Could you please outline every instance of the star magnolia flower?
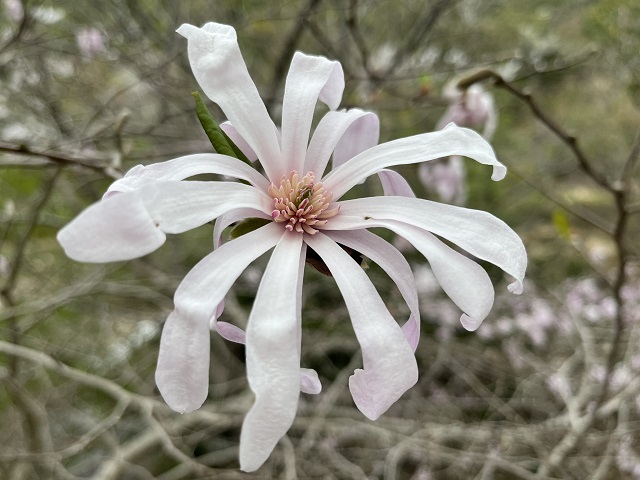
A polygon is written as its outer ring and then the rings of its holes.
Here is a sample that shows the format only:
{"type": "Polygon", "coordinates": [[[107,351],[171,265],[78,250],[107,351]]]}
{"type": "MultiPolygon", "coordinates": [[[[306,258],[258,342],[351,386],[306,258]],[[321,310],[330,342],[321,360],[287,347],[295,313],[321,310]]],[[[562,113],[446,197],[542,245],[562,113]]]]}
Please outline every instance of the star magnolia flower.
{"type": "Polygon", "coordinates": [[[378,123],[375,115],[359,110],[331,111],[322,118],[309,142],[313,114],[318,98],[333,110],[339,105],[345,83],[340,63],[296,52],[287,78],[283,102],[281,136],[271,120],[242,59],[233,27],[210,23],[201,28],[184,24],[177,32],[188,39],[189,59],[195,76],[205,93],[221,107],[230,122],[224,128],[249,157],[259,159],[265,175],[235,158],[217,154],[196,154],[132,170],[112,185],[101,201],[89,207],[58,233],[58,239],[71,259],[89,262],[107,262],[132,259],[154,251],[164,243],[167,234],[180,233],[217,219],[214,234],[216,248],[190,271],[175,293],[175,306],[162,331],[156,381],[165,401],[177,412],[188,412],[200,407],[207,397],[209,380],[210,321],[228,339],[246,343],[247,380],[256,398],[243,423],[240,446],[240,467],[248,472],[258,469],[294,421],[300,390],[316,394],[320,389],[317,373],[300,367],[301,291],[306,252],[309,247],[326,263],[344,298],[363,356],[363,367],[350,376],[349,387],[356,405],[369,419],[376,419],[417,381],[418,372],[414,353],[419,337],[419,309],[412,272],[405,258],[390,244],[366,229],[384,226],[407,239],[426,256],[443,289],[463,311],[462,322],[467,329],[476,329],[492,307],[494,292],[488,275],[478,264],[441,242],[436,235],[455,243],[476,257],[490,261],[516,279],[508,288],[519,294],[526,266],[526,254],[520,238],[503,222],[487,213],[444,205],[420,199],[393,196],[340,200],[351,188],[373,174],[382,172],[387,193],[405,193],[408,186],[397,173],[383,170],[389,166],[416,163],[455,154],[467,156],[493,167],[495,181],[504,177],[506,170],[489,146],[477,133],[451,125],[441,131],[376,145],[377,138],[366,125],[378,123]],[[240,328],[216,320],[224,297],[246,266],[270,249],[274,249],[256,294],[245,334],[240,328]],[[380,265],[397,285],[412,313],[402,328],[390,314],[367,275],[340,245],[354,249],[380,265]],[[264,218],[267,225],[220,245],[220,232],[233,223],[249,217],[264,218]],[[245,181],[184,181],[187,177],[205,173],[221,174],[245,181]],[[325,168],[334,149],[351,159],[324,175],[325,168]]]}

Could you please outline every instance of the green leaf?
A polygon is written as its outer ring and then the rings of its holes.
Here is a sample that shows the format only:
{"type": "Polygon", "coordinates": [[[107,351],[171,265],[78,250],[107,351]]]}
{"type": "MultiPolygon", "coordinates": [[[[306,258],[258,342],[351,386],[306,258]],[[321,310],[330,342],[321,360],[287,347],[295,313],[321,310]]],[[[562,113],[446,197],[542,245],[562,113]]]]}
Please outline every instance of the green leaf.
{"type": "Polygon", "coordinates": [[[196,102],[196,110],[198,118],[202,126],[214,149],[217,153],[227,155],[241,160],[248,164],[252,164],[228,136],[224,133],[208,110],[201,97],[198,91],[191,93],[196,102]]]}

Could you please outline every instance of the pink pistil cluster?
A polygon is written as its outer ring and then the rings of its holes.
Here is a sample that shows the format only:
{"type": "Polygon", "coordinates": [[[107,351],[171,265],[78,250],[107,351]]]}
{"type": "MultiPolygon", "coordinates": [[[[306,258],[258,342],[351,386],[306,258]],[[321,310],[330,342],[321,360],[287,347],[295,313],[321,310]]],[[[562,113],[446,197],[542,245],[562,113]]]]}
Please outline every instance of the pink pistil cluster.
{"type": "Polygon", "coordinates": [[[315,175],[310,171],[300,180],[297,171],[292,171],[288,177],[283,176],[279,187],[272,183],[267,191],[274,200],[274,209],[272,213],[273,220],[278,223],[284,223],[287,230],[301,233],[305,232],[312,235],[316,233],[318,228],[324,226],[329,218],[334,217],[338,212],[340,207],[329,208],[332,194],[325,192],[322,183],[314,183],[315,175]]]}

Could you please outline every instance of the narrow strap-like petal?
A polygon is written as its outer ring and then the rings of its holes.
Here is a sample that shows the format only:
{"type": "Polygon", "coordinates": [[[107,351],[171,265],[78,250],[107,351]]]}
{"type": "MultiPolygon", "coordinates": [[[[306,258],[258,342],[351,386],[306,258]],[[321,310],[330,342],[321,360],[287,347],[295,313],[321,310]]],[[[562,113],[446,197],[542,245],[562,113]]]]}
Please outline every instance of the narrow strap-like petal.
{"type": "Polygon", "coordinates": [[[333,153],[332,169],[334,169],[363,152],[377,145],[379,141],[380,127],[378,116],[371,112],[366,112],[369,113],[351,124],[342,137],[338,140],[333,153]]]}
{"type": "MultiPolygon", "coordinates": [[[[306,368],[300,368],[300,388],[301,392],[309,394],[319,394],[322,390],[322,386],[317,373],[315,370],[306,368]]],[[[230,323],[220,321],[222,322],[216,322],[215,327],[216,331],[226,340],[244,345],[246,342],[246,334],[242,329],[230,323]]]]}
{"type": "Polygon", "coordinates": [[[380,237],[363,229],[351,231],[325,231],[327,236],[337,242],[361,253],[380,266],[397,286],[411,312],[408,320],[402,328],[406,338],[415,353],[419,340],[420,330],[420,313],[414,276],[409,264],[402,254],[392,245],[380,237]]]}
{"type": "Polygon", "coordinates": [[[126,192],[138,189],[147,184],[159,181],[171,181],[182,180],[200,174],[219,174],[245,180],[257,188],[266,191],[269,185],[267,179],[250,166],[237,159],[225,155],[215,154],[194,154],[167,161],[145,166],[139,165],[128,171],[124,177],[112,183],[105,194],[105,198],[117,192],[126,192]]]}
{"type": "Polygon", "coordinates": [[[316,104],[319,99],[329,106],[332,110],[336,109],[341,100],[345,84],[342,68],[339,62],[329,60],[324,57],[306,55],[300,52],[296,52],[292,60],[289,72],[286,81],[283,101],[282,122],[282,154],[283,162],[281,175],[287,175],[291,170],[301,171],[304,165],[305,155],[309,139],[309,134],[316,104]]]}
{"type": "Polygon", "coordinates": [[[240,449],[240,465],[243,470],[250,472],[259,468],[268,457],[279,440],[289,429],[295,417],[300,391],[300,356],[298,348],[299,331],[296,293],[298,283],[303,281],[299,276],[300,265],[304,260],[303,235],[286,232],[274,250],[258,289],[247,327],[246,359],[248,383],[255,395],[255,402],[245,418],[241,432],[240,449]]]}
{"type": "Polygon", "coordinates": [[[452,155],[460,155],[472,158],[480,163],[494,166],[492,180],[501,180],[506,174],[506,168],[496,158],[492,148],[479,134],[469,129],[459,128],[451,124],[440,131],[418,135],[388,142],[372,148],[356,156],[328,174],[323,180],[325,190],[332,192],[334,199],[338,199],[354,186],[371,175],[383,169],[395,165],[418,163],[452,155]]]}
{"type": "Polygon", "coordinates": [[[249,218],[263,218],[270,221],[272,217],[261,211],[249,208],[239,208],[230,211],[218,217],[215,223],[213,235],[214,248],[218,248],[222,242],[222,232],[233,223],[249,218]]]}
{"type": "Polygon", "coordinates": [[[195,77],[205,93],[210,99],[219,105],[229,120],[257,155],[270,179],[275,179],[277,168],[281,162],[281,154],[276,133],[276,128],[268,113],[255,85],[248,72],[237,42],[236,32],[232,27],[215,23],[208,23],[201,28],[184,23],[176,32],[188,39],[188,50],[189,60],[195,77]]]}
{"type": "Polygon", "coordinates": [[[471,259],[450,248],[432,234],[416,227],[399,222],[387,221],[385,225],[399,235],[403,237],[425,256],[429,263],[435,277],[445,292],[464,313],[460,319],[464,328],[471,331],[476,330],[489,313],[493,305],[494,297],[494,289],[491,281],[485,270],[471,259]]]}
{"type": "MultiPolygon", "coordinates": [[[[307,150],[304,172],[312,171],[319,179],[323,175],[330,158],[338,143],[353,126],[356,132],[366,131],[371,132],[370,142],[373,142],[374,132],[379,132],[379,120],[375,114],[357,109],[352,109],[345,111],[331,111],[324,115],[315,130],[307,150]]],[[[378,140],[378,133],[375,133],[375,145],[378,140]]]]}
{"type": "Polygon", "coordinates": [[[392,170],[385,169],[377,173],[383,187],[384,196],[399,196],[415,198],[415,194],[408,183],[405,178],[398,173],[392,170]]]}
{"type": "Polygon", "coordinates": [[[171,181],[151,183],[134,191],[111,196],[88,207],[58,233],[58,240],[69,257],[78,261],[99,263],[131,259],[145,255],[155,250],[164,243],[166,233],[179,233],[199,226],[234,208],[252,208],[269,213],[270,197],[253,187],[232,182],[195,182],[171,181]]]}
{"type": "Polygon", "coordinates": [[[350,378],[349,385],[352,396],[357,406],[368,418],[375,420],[381,415],[410,388],[417,382],[418,374],[417,364],[411,347],[406,340],[402,330],[390,314],[375,288],[361,267],[340,247],[332,239],[319,232],[305,240],[308,244],[325,262],[332,274],[345,301],[357,339],[361,345],[364,369],[357,369],[350,378]]]}
{"type": "Polygon", "coordinates": [[[182,281],[176,292],[174,299],[175,307],[166,322],[162,334],[156,376],[156,383],[167,404],[173,409],[182,413],[194,410],[200,407],[206,398],[208,389],[209,353],[209,320],[214,314],[216,308],[240,274],[249,264],[276,244],[282,235],[282,228],[274,224],[269,224],[245,235],[216,249],[197,264],[182,281]]]}
{"type": "Polygon", "coordinates": [[[412,225],[435,234],[452,242],[478,258],[492,262],[517,280],[508,287],[511,293],[521,293],[527,262],[526,250],[521,240],[515,232],[501,220],[486,212],[448,205],[421,199],[413,198],[384,196],[359,199],[340,202],[340,214],[333,217],[327,225],[333,230],[350,230],[375,227],[387,227],[386,220],[392,220],[412,225]]]}
{"type": "Polygon", "coordinates": [[[249,161],[254,162],[258,159],[257,155],[246,141],[239,133],[230,121],[226,121],[222,123],[221,122],[220,127],[225,133],[242,152],[248,159],[249,161]]]}

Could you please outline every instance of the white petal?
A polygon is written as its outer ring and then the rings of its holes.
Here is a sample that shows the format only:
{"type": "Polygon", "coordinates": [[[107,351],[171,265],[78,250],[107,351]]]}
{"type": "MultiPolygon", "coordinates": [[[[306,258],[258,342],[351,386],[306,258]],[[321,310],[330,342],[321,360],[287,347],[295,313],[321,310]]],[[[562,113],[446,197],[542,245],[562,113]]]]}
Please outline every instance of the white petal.
{"type": "Polygon", "coordinates": [[[185,314],[174,310],[169,316],[164,325],[161,337],[158,361],[155,378],[159,390],[169,407],[180,413],[186,413],[200,408],[207,398],[209,383],[210,339],[208,320],[185,314]]]}
{"type": "Polygon", "coordinates": [[[339,62],[329,60],[324,57],[306,55],[300,52],[295,52],[286,81],[283,101],[282,124],[282,154],[283,162],[281,175],[287,175],[291,170],[302,171],[315,107],[318,99],[322,100],[326,104],[333,110],[340,104],[344,87],[344,78],[342,68],[339,62]]]}
{"type": "Polygon", "coordinates": [[[57,233],[57,240],[64,249],[67,256],[77,261],[98,263],[132,259],[145,255],[157,249],[164,243],[166,236],[156,225],[139,192],[132,192],[103,200],[90,206],[57,233]]]}
{"type": "Polygon", "coordinates": [[[363,254],[381,267],[397,286],[405,301],[409,307],[411,314],[409,319],[402,328],[413,351],[415,351],[419,341],[420,327],[420,313],[416,288],[413,273],[408,263],[404,257],[395,247],[378,236],[365,230],[356,230],[352,231],[324,231],[328,237],[341,244],[351,248],[363,254]]]}
{"type": "Polygon", "coordinates": [[[229,120],[258,156],[269,178],[273,180],[278,179],[281,174],[275,170],[281,163],[281,154],[276,134],[276,128],[267,111],[255,85],[248,72],[238,45],[235,31],[232,27],[215,23],[208,23],[201,29],[189,24],[183,24],[176,32],[188,39],[188,48],[189,60],[195,77],[205,94],[221,108],[229,120]]]}
{"type": "Polygon", "coordinates": [[[221,244],[223,231],[232,224],[239,221],[249,218],[263,218],[269,220],[273,217],[255,209],[243,208],[232,210],[222,215],[216,220],[213,234],[214,248],[218,248],[221,244]]]}
{"type": "Polygon", "coordinates": [[[415,195],[405,178],[395,171],[386,169],[377,173],[383,187],[384,196],[399,196],[415,198],[415,195]]]}
{"type": "Polygon", "coordinates": [[[323,180],[325,190],[332,192],[334,199],[338,199],[354,186],[371,175],[389,166],[418,163],[452,155],[460,155],[469,157],[483,164],[494,165],[492,180],[501,180],[506,174],[506,168],[496,158],[492,148],[479,134],[469,129],[459,128],[451,124],[440,131],[409,137],[385,143],[372,148],[356,156],[328,174],[323,180]]]}
{"type": "Polygon", "coordinates": [[[242,136],[238,132],[236,128],[228,121],[226,121],[222,123],[221,122],[220,127],[234,143],[251,162],[256,162],[254,161],[258,159],[257,155],[242,136]]]}
{"type": "MultiPolygon", "coordinates": [[[[367,130],[372,132],[379,130],[379,122],[378,117],[373,113],[356,109],[338,112],[330,111],[321,119],[315,130],[306,153],[306,162],[304,168],[304,172],[312,171],[317,177],[322,177],[331,156],[340,140],[350,128],[353,125],[357,125],[356,130],[367,130]]],[[[377,134],[376,134],[374,146],[377,142],[377,134]]]]}
{"type": "Polygon", "coordinates": [[[308,237],[304,240],[323,260],[330,270],[344,298],[358,340],[362,349],[364,370],[358,368],[350,378],[349,385],[354,401],[359,409],[370,419],[375,420],[389,408],[400,396],[417,382],[418,375],[417,364],[411,347],[405,338],[402,330],[391,316],[375,288],[359,265],[355,263],[347,253],[332,240],[320,232],[308,237]]]}
{"type": "Polygon", "coordinates": [[[188,181],[177,181],[175,182],[158,182],[147,186],[139,190],[152,217],[160,229],[167,233],[180,233],[204,224],[233,209],[244,208],[251,208],[269,214],[272,209],[272,199],[261,191],[253,187],[234,182],[188,181]]]}
{"type": "Polygon", "coordinates": [[[476,330],[489,313],[493,305],[494,297],[494,291],[492,283],[486,271],[474,261],[450,248],[427,231],[399,222],[387,221],[386,226],[409,241],[419,251],[425,256],[429,263],[435,277],[445,292],[464,313],[461,318],[461,322],[464,328],[471,331],[476,330]]]}
{"type": "Polygon", "coordinates": [[[378,145],[380,128],[378,116],[371,113],[365,116],[352,123],[337,144],[334,151],[332,167],[334,169],[361,153],[377,145],[378,145]]]}
{"type": "Polygon", "coordinates": [[[240,451],[240,463],[242,470],[250,472],[259,468],[266,460],[281,437],[285,435],[295,418],[300,390],[300,356],[298,348],[299,334],[296,292],[298,283],[303,281],[299,276],[300,264],[304,262],[303,235],[286,232],[274,250],[260,284],[248,322],[246,352],[247,378],[250,386],[255,395],[255,402],[245,418],[241,432],[240,451]]]}
{"type": "MultiPolygon", "coordinates": [[[[300,388],[301,392],[309,394],[318,394],[322,391],[322,386],[316,371],[312,369],[302,368],[300,370],[300,388]]],[[[246,344],[246,334],[241,328],[226,322],[217,322],[214,327],[220,335],[225,339],[232,342],[242,344],[246,344]]]]}
{"type": "Polygon", "coordinates": [[[527,262],[527,256],[523,243],[516,233],[501,220],[486,212],[448,205],[421,199],[401,197],[389,197],[385,196],[359,199],[340,202],[340,214],[332,218],[327,226],[334,230],[350,230],[374,227],[386,227],[388,219],[412,225],[431,232],[456,244],[476,257],[492,262],[517,280],[508,287],[511,293],[521,293],[527,262]]]}
{"type": "Polygon", "coordinates": [[[208,388],[209,352],[209,322],[216,308],[240,274],[251,262],[274,246],[282,235],[282,227],[273,223],[225,244],[200,261],[187,275],[178,288],[174,298],[175,307],[165,325],[161,339],[156,378],[157,385],[167,404],[173,409],[180,412],[192,411],[200,407],[206,398],[208,388]]]}
{"type": "Polygon", "coordinates": [[[267,190],[269,183],[263,176],[250,166],[239,160],[225,155],[215,154],[194,154],[159,163],[144,166],[138,165],[127,172],[125,176],[112,184],[105,194],[105,198],[117,192],[126,192],[138,189],[151,182],[182,180],[200,174],[217,174],[229,176],[245,180],[263,191],[267,190]]]}

